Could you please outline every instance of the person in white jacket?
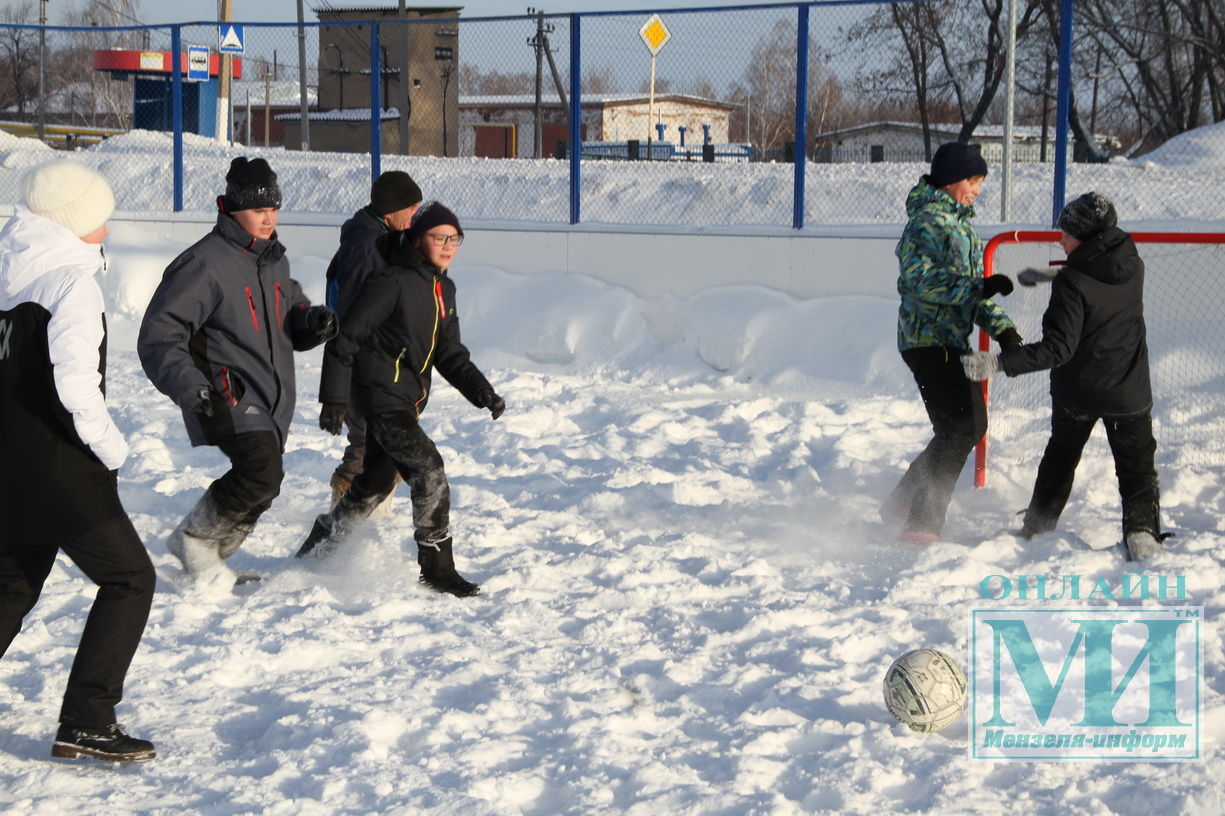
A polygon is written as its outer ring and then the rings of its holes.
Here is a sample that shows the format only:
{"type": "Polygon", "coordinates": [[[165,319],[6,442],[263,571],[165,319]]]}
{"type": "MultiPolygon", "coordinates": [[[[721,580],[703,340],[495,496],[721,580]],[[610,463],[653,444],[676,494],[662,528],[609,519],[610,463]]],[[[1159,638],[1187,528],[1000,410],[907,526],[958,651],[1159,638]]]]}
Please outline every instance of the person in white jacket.
{"type": "Polygon", "coordinates": [[[145,548],[120,502],[116,474],[129,450],[105,405],[106,331],[103,296],[94,276],[105,263],[101,245],[115,202],[104,177],[77,162],[58,160],[36,167],[23,179],[23,201],[0,233],[0,463],[0,656],[7,652],[62,550],[98,588],[69,677],[51,755],[69,760],[82,757],[129,762],[154,758],[153,743],[127,735],[116,722],[115,706],[121,700],[124,680],[146,625],[155,586],[155,572],[145,548]]]}

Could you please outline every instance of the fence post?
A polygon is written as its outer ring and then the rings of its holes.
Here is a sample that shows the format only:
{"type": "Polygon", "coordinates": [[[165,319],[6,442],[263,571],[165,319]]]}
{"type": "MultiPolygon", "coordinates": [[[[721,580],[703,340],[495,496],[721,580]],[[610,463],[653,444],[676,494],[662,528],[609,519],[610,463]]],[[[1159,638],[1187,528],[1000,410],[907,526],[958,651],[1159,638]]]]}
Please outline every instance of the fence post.
{"type": "Polygon", "coordinates": [[[1056,134],[1053,194],[1052,225],[1056,225],[1066,197],[1067,155],[1070,100],[1071,55],[1073,19],[1073,0],[1060,0],[1059,52],[1059,71],[1057,89],[1056,134]]]}
{"type": "Polygon", "coordinates": [[[370,89],[371,133],[371,177],[372,183],[381,173],[381,89],[380,28],[379,24],[371,23],[371,70],[370,89]]]}
{"type": "Polygon", "coordinates": [[[581,16],[577,14],[570,14],[570,102],[569,133],[570,144],[569,161],[570,206],[569,223],[579,224],[581,216],[581,167],[582,149],[581,92],[581,45],[580,28],[581,16]]]}
{"type": "Polygon", "coordinates": [[[183,197],[184,181],[183,130],[182,75],[180,59],[181,49],[181,27],[176,25],[171,27],[171,103],[173,159],[173,211],[180,212],[184,209],[183,197]]]}
{"type": "Polygon", "coordinates": [[[793,208],[793,228],[800,229],[804,224],[806,153],[807,95],[807,78],[809,59],[808,45],[809,35],[809,6],[805,4],[797,7],[797,44],[795,114],[794,183],[793,208]]]}

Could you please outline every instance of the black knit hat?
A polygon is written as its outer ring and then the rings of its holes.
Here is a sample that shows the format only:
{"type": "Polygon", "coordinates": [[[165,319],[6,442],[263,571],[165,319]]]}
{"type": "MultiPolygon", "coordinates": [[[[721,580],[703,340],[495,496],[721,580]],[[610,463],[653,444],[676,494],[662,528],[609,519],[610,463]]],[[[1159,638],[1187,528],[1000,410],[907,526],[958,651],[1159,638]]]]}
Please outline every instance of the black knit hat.
{"type": "Polygon", "coordinates": [[[422,201],[422,191],[407,172],[395,170],[382,173],[373,183],[371,191],[371,208],[377,215],[382,216],[408,208],[422,201]]]}
{"type": "Polygon", "coordinates": [[[245,157],[238,157],[233,159],[226,177],[227,186],[224,196],[224,204],[227,212],[265,208],[280,208],[282,201],[281,191],[277,183],[277,175],[262,157],[249,160],[245,157]]]}
{"type": "Polygon", "coordinates": [[[464,235],[463,230],[455,214],[441,203],[435,201],[428,204],[417,212],[409,229],[409,240],[414,241],[429,230],[441,225],[448,224],[454,227],[460,236],[464,235]]]}
{"type": "Polygon", "coordinates": [[[979,145],[962,142],[950,142],[940,146],[934,154],[928,179],[932,186],[941,188],[959,181],[977,176],[985,176],[987,172],[987,165],[981,154],[979,145]]]}
{"type": "Polygon", "coordinates": [[[1100,232],[1117,225],[1117,212],[1111,200],[1103,194],[1096,192],[1090,192],[1082,195],[1065,205],[1058,219],[1058,225],[1061,230],[1079,240],[1085,240],[1100,232]]]}

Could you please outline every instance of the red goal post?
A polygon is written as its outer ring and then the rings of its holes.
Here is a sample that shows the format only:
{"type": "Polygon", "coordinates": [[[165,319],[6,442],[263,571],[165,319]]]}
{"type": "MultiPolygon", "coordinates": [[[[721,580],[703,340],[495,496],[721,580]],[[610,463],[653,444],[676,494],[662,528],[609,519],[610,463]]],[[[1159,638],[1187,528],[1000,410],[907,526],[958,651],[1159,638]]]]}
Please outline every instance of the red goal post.
{"type": "MultiPolygon", "coordinates": [[[[1199,390],[1215,403],[1225,391],[1225,233],[1131,232],[1145,262],[1145,312],[1154,389],[1154,422],[1159,458],[1163,453],[1163,427],[1167,443],[1177,434],[1189,436],[1185,427],[1199,420],[1222,421],[1220,416],[1187,404],[1198,399],[1188,391],[1199,390]],[[1197,389],[1185,388],[1188,378],[1197,389]],[[1188,376],[1180,368],[1195,368],[1188,376]],[[1207,278],[1201,282],[1191,279],[1196,275],[1207,278]]],[[[984,247],[984,277],[998,273],[1014,275],[1028,266],[1061,266],[1065,261],[1059,243],[1060,231],[1037,230],[1004,232],[993,237],[984,247]]],[[[1014,320],[1027,343],[1041,338],[1040,318],[1049,299],[1049,286],[1017,287],[1011,295],[998,301],[1014,320]]],[[[1031,425],[1046,406],[1044,431],[1049,429],[1049,378],[1038,372],[1006,380],[997,374],[997,391],[1008,389],[1018,398],[1017,413],[1028,411],[1031,425]]],[[[1207,428],[1203,440],[1187,439],[1187,450],[1170,457],[1183,463],[1225,466],[1225,448],[1219,428],[1207,428]]],[[[992,410],[990,380],[981,383],[990,418],[988,432],[976,447],[974,482],[976,487],[986,486],[989,438],[996,437],[996,425],[1011,433],[1004,407],[992,410]]],[[[1037,463],[1046,437],[1031,451],[1037,436],[1031,433],[1025,454],[1037,463]]],[[[991,351],[991,337],[979,330],[978,349],[991,351]]]]}

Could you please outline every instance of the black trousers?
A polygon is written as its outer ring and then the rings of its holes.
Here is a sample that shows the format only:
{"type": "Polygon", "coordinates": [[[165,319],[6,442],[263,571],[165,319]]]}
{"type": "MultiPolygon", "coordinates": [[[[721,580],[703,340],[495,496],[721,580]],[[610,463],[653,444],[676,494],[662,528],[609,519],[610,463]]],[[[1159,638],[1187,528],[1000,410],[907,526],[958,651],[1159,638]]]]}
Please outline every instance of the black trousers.
{"type": "Polygon", "coordinates": [[[366,423],[365,418],[358,413],[351,402],[346,410],[347,444],[340,464],[333,473],[351,482],[362,472],[365,455],[366,423]]]}
{"type": "Polygon", "coordinates": [[[267,510],[278,495],[284,477],[282,448],[278,436],[270,431],[241,433],[218,438],[214,443],[230,459],[231,469],[211,484],[209,488],[219,505],[245,521],[253,523],[267,510]]]}
{"type": "Polygon", "coordinates": [[[903,359],[912,372],[934,431],[933,438],[908,468],[888,501],[906,514],[906,529],[940,534],[954,487],[968,456],[987,430],[987,415],[981,384],[966,379],[960,360],[960,350],[937,347],[906,350],[902,352],[903,359]]]}
{"type": "Polygon", "coordinates": [[[1122,505],[1122,526],[1124,537],[1130,532],[1145,531],[1159,537],[1159,485],[1154,463],[1156,445],[1152,430],[1151,412],[1118,417],[1087,413],[1070,406],[1055,404],[1052,411],[1051,434],[1039,466],[1033,492],[1022,527],[1027,535],[1034,535],[1054,529],[1071,493],[1076,469],[1084,447],[1097,421],[1102,419],[1113,456],[1122,505]]]}
{"type": "Polygon", "coordinates": [[[434,444],[420,426],[413,411],[397,411],[366,416],[366,449],[363,470],[352,483],[349,493],[355,501],[360,502],[375,496],[386,496],[394,489],[396,473],[400,475],[410,488],[416,542],[429,545],[449,537],[450,495],[442,458],[434,444]]]}
{"type": "Polygon", "coordinates": [[[46,527],[37,519],[20,519],[21,511],[16,508],[12,524],[6,522],[0,552],[0,656],[5,653],[20,630],[25,615],[35,606],[60,549],[99,587],[90,610],[68,680],[60,716],[61,723],[79,727],[100,727],[116,722],[115,707],[122,698],[123,682],[145,627],[154,594],[155,572],[144,546],[126,514],[122,512],[78,535],[55,537],[46,535],[46,527]]]}

